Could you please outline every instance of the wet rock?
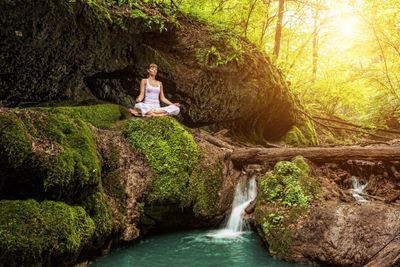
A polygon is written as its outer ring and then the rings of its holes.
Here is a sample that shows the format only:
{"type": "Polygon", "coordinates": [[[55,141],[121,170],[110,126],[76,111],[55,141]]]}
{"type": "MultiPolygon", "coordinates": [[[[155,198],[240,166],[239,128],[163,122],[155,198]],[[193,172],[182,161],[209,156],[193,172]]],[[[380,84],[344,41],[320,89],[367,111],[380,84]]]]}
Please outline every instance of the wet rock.
{"type": "Polygon", "coordinates": [[[400,214],[400,208],[378,203],[363,205],[328,203],[321,206],[312,208],[306,223],[299,228],[295,239],[292,244],[291,252],[299,256],[298,260],[317,263],[324,265],[353,266],[360,266],[370,264],[366,266],[397,266],[393,263],[398,263],[400,252],[399,226],[400,214]]]}

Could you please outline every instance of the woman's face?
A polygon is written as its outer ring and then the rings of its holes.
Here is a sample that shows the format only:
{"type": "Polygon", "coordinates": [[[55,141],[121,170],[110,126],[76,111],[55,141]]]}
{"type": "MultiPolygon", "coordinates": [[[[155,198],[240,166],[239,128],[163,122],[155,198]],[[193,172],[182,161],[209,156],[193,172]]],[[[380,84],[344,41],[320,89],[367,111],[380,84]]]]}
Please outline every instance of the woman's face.
{"type": "Polygon", "coordinates": [[[150,75],[154,75],[154,77],[157,73],[157,66],[150,66],[149,70],[148,68],[148,72],[150,75]]]}

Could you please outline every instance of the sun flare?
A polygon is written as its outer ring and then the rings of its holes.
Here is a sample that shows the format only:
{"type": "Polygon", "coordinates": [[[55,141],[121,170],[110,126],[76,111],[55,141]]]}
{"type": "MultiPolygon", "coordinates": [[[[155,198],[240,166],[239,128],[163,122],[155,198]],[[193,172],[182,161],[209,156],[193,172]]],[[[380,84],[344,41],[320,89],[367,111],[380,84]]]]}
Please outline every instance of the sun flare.
{"type": "Polygon", "coordinates": [[[357,31],[357,27],[358,21],[354,18],[343,18],[345,19],[341,19],[337,20],[334,24],[334,28],[335,27],[337,32],[341,34],[342,36],[347,37],[351,37],[355,35],[357,31]]]}

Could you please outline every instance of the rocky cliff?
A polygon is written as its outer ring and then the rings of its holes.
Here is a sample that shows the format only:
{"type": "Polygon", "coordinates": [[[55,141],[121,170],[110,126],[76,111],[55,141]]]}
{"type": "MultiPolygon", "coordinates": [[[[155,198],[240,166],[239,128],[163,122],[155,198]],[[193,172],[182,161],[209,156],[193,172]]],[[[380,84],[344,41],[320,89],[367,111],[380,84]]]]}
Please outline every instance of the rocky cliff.
{"type": "Polygon", "coordinates": [[[240,172],[234,171],[226,160],[225,151],[205,141],[201,134],[190,133],[174,119],[169,117],[128,120],[122,120],[130,115],[118,105],[93,105],[95,106],[22,109],[0,108],[0,266],[70,266],[109,250],[112,244],[131,241],[151,229],[186,227],[194,228],[217,225],[224,217],[232,202],[235,178],[240,172]]]}
{"type": "Polygon", "coordinates": [[[278,70],[253,46],[233,34],[202,24],[178,12],[171,16],[171,11],[164,8],[140,4],[117,6],[116,2],[100,0],[94,1],[79,0],[75,1],[38,0],[26,2],[21,0],[0,2],[0,69],[0,100],[3,106],[12,106],[34,102],[96,98],[127,106],[135,104],[133,100],[138,93],[139,82],[144,76],[147,65],[152,62],[159,64],[159,78],[163,83],[168,97],[182,104],[181,122],[190,126],[219,125],[230,127],[238,134],[244,135],[253,141],[280,138],[294,123],[293,106],[287,86],[278,70]]]}

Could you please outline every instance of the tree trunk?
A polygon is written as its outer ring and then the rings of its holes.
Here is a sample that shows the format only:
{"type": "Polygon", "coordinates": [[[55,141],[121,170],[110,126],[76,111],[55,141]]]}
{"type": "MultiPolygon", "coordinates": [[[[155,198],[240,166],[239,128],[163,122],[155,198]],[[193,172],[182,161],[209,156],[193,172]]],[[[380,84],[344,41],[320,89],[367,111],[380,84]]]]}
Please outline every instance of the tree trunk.
{"type": "Polygon", "coordinates": [[[379,160],[384,161],[396,161],[400,160],[400,146],[385,146],[363,147],[350,146],[348,147],[320,147],[298,148],[259,148],[239,149],[234,151],[231,155],[231,159],[234,164],[240,166],[248,164],[258,164],[268,162],[275,162],[283,160],[289,160],[296,156],[301,155],[313,162],[319,163],[330,162],[337,162],[351,160],[360,160],[375,161],[379,160]]]}
{"type": "Polygon", "coordinates": [[[318,31],[319,7],[319,0],[316,0],[315,9],[314,20],[313,39],[313,68],[312,73],[313,81],[317,80],[316,79],[317,73],[318,53],[318,31]]]}
{"type": "Polygon", "coordinates": [[[244,34],[247,39],[247,32],[250,19],[251,16],[256,4],[258,0],[253,0],[255,1],[251,4],[249,12],[246,20],[245,27],[245,32],[244,34]]]}
{"type": "Polygon", "coordinates": [[[282,29],[282,23],[284,11],[284,0],[279,0],[278,16],[277,25],[275,33],[275,41],[273,55],[275,55],[276,60],[277,59],[279,55],[281,39],[282,29]]]}

